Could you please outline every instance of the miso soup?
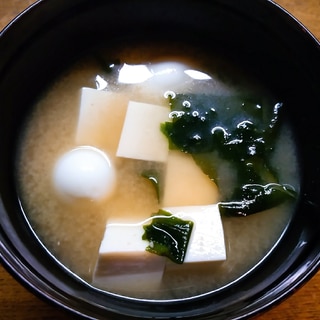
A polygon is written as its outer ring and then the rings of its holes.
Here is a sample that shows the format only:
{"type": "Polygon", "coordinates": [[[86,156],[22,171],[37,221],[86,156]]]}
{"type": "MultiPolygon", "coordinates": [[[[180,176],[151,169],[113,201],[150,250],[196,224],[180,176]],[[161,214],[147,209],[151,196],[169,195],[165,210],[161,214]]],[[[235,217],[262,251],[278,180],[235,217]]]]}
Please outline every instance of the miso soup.
{"type": "MultiPolygon", "coordinates": [[[[130,49],[102,50],[78,62],[68,70],[39,98],[25,126],[18,152],[18,182],[22,205],[37,236],[52,255],[74,274],[99,289],[129,296],[149,299],[173,299],[189,297],[215,290],[232,283],[259,264],[279,241],[289,222],[294,210],[294,194],[298,193],[299,185],[298,168],[293,137],[288,123],[279,119],[286,111],[286,105],[282,105],[281,97],[275,97],[263,85],[263,78],[259,82],[220,57],[207,56],[195,49],[162,45],[158,47],[140,46],[130,49]],[[110,287],[93,282],[101,244],[109,218],[127,224],[148,219],[165,207],[205,206],[219,203],[226,258],[208,263],[176,263],[165,256],[165,265],[161,274],[161,283],[153,288],[143,284],[130,288],[124,286],[110,287]],[[54,185],[54,173],[58,160],[68,152],[84,146],[100,150],[108,156],[114,175],[106,196],[99,197],[83,196],[75,181],[68,195],[59,193],[60,184],[54,185]],[[174,179],[166,178],[168,156],[176,152],[188,158],[188,163],[206,177],[193,183],[188,172],[174,179]],[[282,201],[263,200],[258,208],[250,204],[260,191],[244,188],[261,186],[276,187],[293,197],[282,201]],[[104,111],[90,111],[90,104],[85,106],[85,100],[105,99],[110,107],[104,111]],[[148,141],[151,122],[155,121],[160,134],[161,146],[148,141]],[[243,212],[237,207],[242,195],[248,196],[255,194],[245,204],[250,208],[243,212]],[[130,121],[137,125],[124,134],[125,121],[130,121]],[[155,149],[150,157],[146,155],[150,149],[155,149]],[[129,119],[129,105],[133,114],[129,119]],[[165,115],[157,117],[166,108],[165,115]],[[210,128],[209,120],[215,123],[210,128]],[[277,125],[276,131],[269,130],[277,125]]],[[[72,181],[67,168],[63,184],[72,181]]]]}

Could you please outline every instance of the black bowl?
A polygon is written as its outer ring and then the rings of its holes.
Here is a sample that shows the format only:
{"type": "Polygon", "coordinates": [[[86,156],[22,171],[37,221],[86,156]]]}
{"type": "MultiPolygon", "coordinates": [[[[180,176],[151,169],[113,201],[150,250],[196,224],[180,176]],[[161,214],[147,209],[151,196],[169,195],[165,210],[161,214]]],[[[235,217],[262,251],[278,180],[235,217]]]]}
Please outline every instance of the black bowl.
{"type": "Polygon", "coordinates": [[[116,1],[100,0],[46,0],[37,2],[11,23],[0,35],[0,128],[1,146],[0,168],[1,176],[0,231],[0,249],[2,263],[14,276],[36,294],[73,313],[89,318],[123,317],[164,319],[183,318],[241,319],[257,314],[291,294],[318,270],[320,262],[320,142],[318,136],[318,123],[317,110],[320,106],[320,45],[304,27],[274,3],[264,0],[207,0],[190,1],[168,0],[120,0],[116,1]],[[291,108],[286,116],[294,129],[301,170],[301,196],[294,216],[282,239],[265,261],[243,278],[224,289],[191,299],[168,301],[146,301],[122,297],[98,291],[76,277],[55,260],[41,244],[33,232],[21,208],[15,181],[14,167],[17,144],[22,125],[31,107],[38,96],[57,75],[88,50],[104,42],[104,46],[111,46],[118,41],[150,41],[167,39],[179,39],[192,46],[197,46],[208,52],[218,52],[258,77],[276,94],[281,96],[291,108]]]}

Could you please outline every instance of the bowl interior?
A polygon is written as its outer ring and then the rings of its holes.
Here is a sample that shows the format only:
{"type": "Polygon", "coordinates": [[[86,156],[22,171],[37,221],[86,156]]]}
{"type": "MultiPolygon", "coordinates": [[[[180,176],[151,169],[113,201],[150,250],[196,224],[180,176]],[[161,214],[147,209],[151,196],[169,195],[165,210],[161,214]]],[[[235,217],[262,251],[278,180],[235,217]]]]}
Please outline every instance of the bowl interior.
{"type": "Polygon", "coordinates": [[[1,190],[0,219],[1,255],[5,265],[25,284],[38,294],[65,308],[88,317],[100,317],[104,315],[163,318],[208,315],[218,318],[238,318],[254,314],[290,293],[317,270],[319,263],[320,241],[318,235],[320,228],[319,192],[320,188],[320,144],[317,134],[318,119],[315,115],[320,104],[320,46],[300,24],[270,1],[244,0],[238,3],[234,1],[180,1],[176,0],[148,1],[101,1],[77,0],[69,1],[58,0],[39,2],[14,21],[0,36],[1,147],[1,190]],[[16,189],[14,168],[17,144],[22,124],[37,97],[63,70],[81,56],[102,45],[106,48],[125,42],[132,45],[138,42],[152,43],[165,40],[175,43],[175,39],[214,54],[218,53],[237,64],[259,79],[289,106],[287,117],[293,128],[299,156],[301,175],[301,196],[294,216],[282,239],[270,255],[261,265],[231,286],[193,299],[169,301],[145,301],[121,297],[94,289],[70,273],[52,258],[34,235],[23,212],[16,189]]]}

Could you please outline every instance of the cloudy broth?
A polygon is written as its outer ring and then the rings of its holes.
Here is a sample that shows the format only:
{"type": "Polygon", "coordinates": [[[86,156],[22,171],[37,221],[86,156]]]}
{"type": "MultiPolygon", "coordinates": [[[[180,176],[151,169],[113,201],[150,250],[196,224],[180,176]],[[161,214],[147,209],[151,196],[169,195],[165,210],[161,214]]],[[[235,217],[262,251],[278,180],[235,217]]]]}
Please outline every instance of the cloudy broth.
{"type": "MultiPolygon", "coordinates": [[[[159,210],[159,204],[155,190],[150,186],[150,182],[136,173],[143,171],[145,166],[155,166],[149,162],[118,158],[111,154],[117,174],[117,185],[115,193],[112,198],[100,201],[94,201],[83,199],[70,202],[62,200],[56,193],[52,185],[52,172],[57,159],[64,153],[78,146],[75,139],[79,115],[80,97],[80,89],[86,87],[114,92],[126,96],[130,100],[163,105],[167,102],[163,93],[170,91],[186,93],[206,94],[214,92],[215,95],[230,96],[240,93],[259,95],[269,98],[269,92],[241,72],[221,59],[203,57],[200,53],[165,47],[153,50],[145,47],[133,49],[129,52],[119,50],[112,55],[103,51],[99,53],[99,58],[87,58],[77,63],[70,69],[43,94],[35,106],[25,126],[18,153],[18,182],[23,206],[33,228],[45,246],[65,266],[84,280],[91,283],[94,270],[108,217],[121,213],[123,220],[144,219],[159,210]],[[143,82],[118,83],[119,68],[125,64],[151,66],[172,61],[182,64],[189,70],[199,71],[197,77],[173,84],[169,82],[147,85],[143,82]],[[103,69],[101,61],[106,62],[111,69],[103,69]],[[201,75],[209,79],[200,79],[201,75]]],[[[172,299],[191,296],[217,289],[237,279],[250,270],[267,255],[280,238],[289,222],[293,209],[292,204],[283,204],[272,209],[245,217],[228,217],[222,216],[227,254],[227,260],[212,264],[208,267],[201,265],[202,271],[185,272],[182,265],[175,266],[171,271],[164,274],[161,290],[153,292],[142,289],[132,292],[126,292],[125,288],[116,293],[143,298],[172,299]]],[[[281,180],[298,188],[297,165],[294,144],[289,126],[284,126],[280,133],[273,157],[281,180]]]]}

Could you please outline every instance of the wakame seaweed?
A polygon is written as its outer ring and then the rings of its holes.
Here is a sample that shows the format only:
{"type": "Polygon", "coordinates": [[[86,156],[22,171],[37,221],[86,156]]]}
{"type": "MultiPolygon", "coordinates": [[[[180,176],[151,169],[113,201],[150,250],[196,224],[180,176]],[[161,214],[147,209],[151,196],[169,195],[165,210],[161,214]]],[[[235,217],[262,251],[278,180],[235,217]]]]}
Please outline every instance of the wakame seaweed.
{"type": "Polygon", "coordinates": [[[161,181],[160,174],[157,170],[151,169],[150,170],[146,170],[141,173],[141,176],[149,180],[155,188],[155,189],[157,196],[158,202],[160,198],[162,192],[161,191],[160,184],[161,186],[160,179],[161,181]]]}
{"type": "Polygon", "coordinates": [[[279,184],[276,171],[270,164],[270,155],[274,149],[282,117],[283,103],[275,103],[270,107],[270,101],[260,101],[256,98],[245,98],[238,96],[220,96],[201,94],[173,94],[168,96],[171,110],[170,114],[171,122],[166,122],[161,125],[161,130],[167,137],[169,141],[169,148],[192,154],[195,161],[208,176],[220,187],[224,183],[224,178],[214,164],[218,159],[229,162],[236,171],[237,182],[232,194],[227,196],[220,204],[220,209],[224,214],[245,216],[268,209],[285,201],[296,197],[296,193],[292,187],[279,184]]]}
{"type": "Polygon", "coordinates": [[[174,216],[170,213],[164,210],[160,209],[150,224],[143,227],[145,231],[142,237],[143,240],[148,240],[151,244],[145,249],[152,253],[167,257],[175,263],[182,264],[184,261],[193,226],[193,222],[184,220],[174,216]]]}
{"type": "Polygon", "coordinates": [[[271,183],[266,185],[252,184],[244,185],[240,188],[236,189],[236,191],[234,195],[235,200],[231,201],[220,202],[218,206],[221,213],[223,214],[235,216],[240,215],[247,215],[255,213],[260,211],[269,209],[280,204],[286,200],[294,199],[296,196],[295,190],[289,185],[282,185],[275,183],[271,183]]]}

